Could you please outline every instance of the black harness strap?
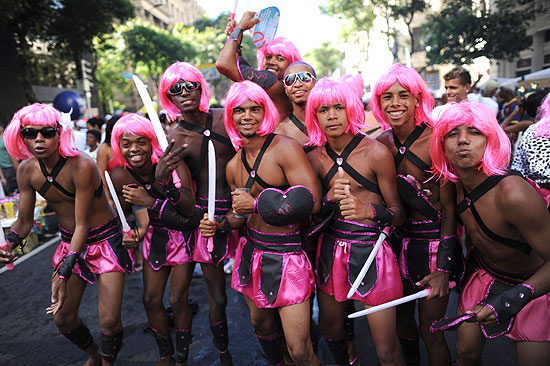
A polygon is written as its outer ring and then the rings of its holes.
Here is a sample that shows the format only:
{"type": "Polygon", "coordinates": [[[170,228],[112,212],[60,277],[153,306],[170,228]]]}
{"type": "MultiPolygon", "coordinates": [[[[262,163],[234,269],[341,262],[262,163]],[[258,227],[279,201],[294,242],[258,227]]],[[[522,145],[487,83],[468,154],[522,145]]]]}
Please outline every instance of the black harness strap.
{"type": "Polygon", "coordinates": [[[164,200],[166,197],[153,186],[155,179],[156,164],[154,164],[148,178],[146,182],[132,169],[128,167],[128,171],[140,185],[144,187],[147,192],[152,196],[159,199],[164,200]]]}
{"type": "Polygon", "coordinates": [[[68,191],[59,184],[55,179],[64,166],[67,161],[67,158],[61,156],[53,168],[50,174],[41,159],[37,159],[39,163],[42,172],[46,179],[46,180],[37,192],[44,197],[47,192],[52,185],[60,191],[69,197],[75,198],[75,194],[68,191]]]}
{"type": "Polygon", "coordinates": [[[292,113],[291,113],[289,117],[289,118],[294,125],[304,134],[309,137],[307,129],[305,125],[292,113]]]}
{"type": "Polygon", "coordinates": [[[233,146],[229,138],[212,131],[213,119],[212,113],[209,111],[206,122],[205,127],[200,126],[183,121],[180,121],[179,124],[184,129],[195,132],[199,134],[203,135],[199,157],[199,161],[196,170],[191,169],[191,174],[194,179],[198,175],[202,168],[206,159],[208,142],[211,138],[232,148],[233,146]]]}
{"type": "Polygon", "coordinates": [[[419,124],[406,139],[403,145],[399,140],[395,134],[393,134],[394,145],[395,145],[398,151],[394,158],[396,168],[399,166],[404,157],[405,157],[415,165],[419,169],[426,172],[430,171],[431,167],[427,164],[410,150],[410,148],[415,141],[419,138],[427,127],[426,123],[419,124]]]}
{"type": "Polygon", "coordinates": [[[339,155],[328,146],[328,144],[325,144],[326,151],[330,158],[335,162],[323,179],[323,185],[328,191],[329,184],[340,166],[356,181],[366,189],[377,194],[382,195],[377,184],[374,183],[364,177],[351,166],[346,160],[350,154],[358,145],[365,136],[361,134],[356,134],[353,138],[345,147],[341,155],[339,155]]]}
{"type": "Polygon", "coordinates": [[[510,175],[517,175],[521,176],[521,174],[514,172],[510,172],[509,174],[503,175],[497,175],[489,177],[481,183],[468,194],[465,188],[463,187],[464,198],[457,206],[457,213],[460,215],[469,208],[476,221],[484,233],[493,240],[504,245],[523,252],[529,255],[533,249],[527,243],[513,239],[505,238],[495,233],[488,228],[482,219],[475,207],[474,203],[486,193],[496,186],[502,179],[510,175]]]}
{"type": "MultiPolygon", "coordinates": [[[[258,173],[258,169],[262,158],[265,152],[271,143],[276,134],[271,133],[267,137],[262,146],[254,163],[252,169],[247,161],[246,157],[246,153],[244,148],[241,149],[241,158],[243,165],[249,174],[249,177],[246,183],[245,188],[251,188],[255,181],[264,189],[272,187],[272,186],[267,183],[259,177],[258,173]]],[[[279,186],[277,187],[273,187],[282,190],[288,189],[288,186],[279,186]]]]}

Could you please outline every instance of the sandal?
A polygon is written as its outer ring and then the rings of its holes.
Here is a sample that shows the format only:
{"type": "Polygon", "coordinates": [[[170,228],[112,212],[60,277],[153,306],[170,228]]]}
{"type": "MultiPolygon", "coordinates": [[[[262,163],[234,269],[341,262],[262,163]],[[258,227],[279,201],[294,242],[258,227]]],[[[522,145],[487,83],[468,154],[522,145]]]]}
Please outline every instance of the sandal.
{"type": "Polygon", "coordinates": [[[349,365],[352,366],[359,365],[360,355],[358,354],[354,359],[349,361],[349,365]]]}

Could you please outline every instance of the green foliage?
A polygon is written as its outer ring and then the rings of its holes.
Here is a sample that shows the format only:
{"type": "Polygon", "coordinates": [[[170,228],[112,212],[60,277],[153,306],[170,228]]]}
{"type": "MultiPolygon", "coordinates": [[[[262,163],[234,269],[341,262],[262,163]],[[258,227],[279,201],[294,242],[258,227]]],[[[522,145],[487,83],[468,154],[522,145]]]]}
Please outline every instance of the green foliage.
{"type": "Polygon", "coordinates": [[[426,43],[429,47],[427,56],[431,64],[445,63],[464,64],[470,63],[476,58],[482,56],[494,59],[511,59],[518,56],[520,51],[530,46],[529,38],[526,33],[530,21],[534,15],[533,8],[528,4],[519,8],[516,1],[510,0],[497,0],[495,10],[483,7],[477,2],[465,0],[451,0],[443,6],[440,12],[429,17],[425,25],[426,43]]]}
{"type": "Polygon", "coordinates": [[[361,31],[368,31],[372,29],[375,17],[374,10],[376,1],[352,0],[328,0],[327,5],[321,5],[320,9],[322,13],[332,16],[336,16],[347,21],[343,28],[341,35],[345,40],[349,40],[352,35],[361,31]]]}
{"type": "Polygon", "coordinates": [[[309,51],[305,54],[305,58],[314,68],[318,77],[319,78],[332,75],[332,73],[336,68],[341,66],[341,61],[343,58],[343,53],[333,47],[329,41],[324,41],[321,45],[321,47],[309,51]]]}

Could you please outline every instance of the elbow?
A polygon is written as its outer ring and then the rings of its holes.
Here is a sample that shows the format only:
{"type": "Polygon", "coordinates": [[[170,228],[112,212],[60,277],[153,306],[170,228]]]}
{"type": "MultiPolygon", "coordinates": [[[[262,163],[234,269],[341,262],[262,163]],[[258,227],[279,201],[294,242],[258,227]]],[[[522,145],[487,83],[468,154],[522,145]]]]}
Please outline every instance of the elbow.
{"type": "Polygon", "coordinates": [[[218,72],[223,75],[226,76],[229,71],[229,65],[223,60],[219,58],[216,61],[215,66],[218,72]]]}

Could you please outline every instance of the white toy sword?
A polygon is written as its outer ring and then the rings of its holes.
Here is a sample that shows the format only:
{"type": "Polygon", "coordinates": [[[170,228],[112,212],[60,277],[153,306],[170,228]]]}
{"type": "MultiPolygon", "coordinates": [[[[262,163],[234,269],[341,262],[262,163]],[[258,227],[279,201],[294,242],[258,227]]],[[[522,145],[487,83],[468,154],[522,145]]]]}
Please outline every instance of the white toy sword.
{"type": "MultiPolygon", "coordinates": [[[[425,289],[416,293],[382,304],[350,314],[347,318],[356,318],[370,314],[393,307],[412,301],[426,297],[431,293],[431,289],[425,289]]],[[[449,281],[449,289],[454,288],[457,284],[453,281],[449,281]]]]}
{"type": "MultiPolygon", "coordinates": [[[[4,250],[4,252],[7,248],[7,243],[4,236],[3,228],[0,227],[0,249],[4,250]]],[[[6,264],[6,268],[9,270],[13,270],[14,268],[14,263],[10,263],[12,262],[6,264]]]]}
{"type": "Polygon", "coordinates": [[[130,238],[131,236],[131,230],[126,220],[124,213],[122,209],[115,189],[112,181],[108,172],[109,171],[105,171],[105,177],[108,188],[112,198],[115,204],[116,209],[122,224],[122,228],[124,233],[126,233],[130,238]]]}
{"type": "MultiPolygon", "coordinates": [[[[138,76],[134,74],[132,77],[139,94],[145,107],[150,120],[151,121],[160,146],[163,151],[165,151],[168,145],[168,142],[163,128],[152,102],[151,98],[144,84],[138,76]]],[[[176,172],[175,169],[172,173],[174,183],[177,188],[181,188],[181,181],[176,172]]]]}
{"type": "MultiPolygon", "coordinates": [[[[215,221],[215,213],[216,179],[216,160],[215,149],[213,144],[210,139],[208,142],[208,180],[208,221],[215,221]]],[[[207,248],[208,252],[212,252],[214,247],[213,244],[213,237],[208,238],[207,248]]]]}

